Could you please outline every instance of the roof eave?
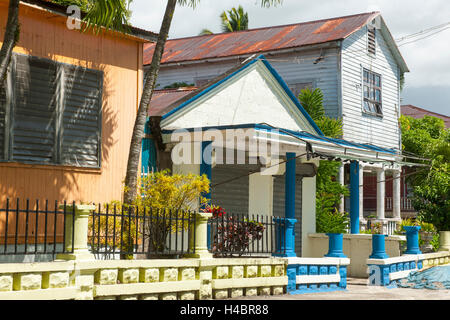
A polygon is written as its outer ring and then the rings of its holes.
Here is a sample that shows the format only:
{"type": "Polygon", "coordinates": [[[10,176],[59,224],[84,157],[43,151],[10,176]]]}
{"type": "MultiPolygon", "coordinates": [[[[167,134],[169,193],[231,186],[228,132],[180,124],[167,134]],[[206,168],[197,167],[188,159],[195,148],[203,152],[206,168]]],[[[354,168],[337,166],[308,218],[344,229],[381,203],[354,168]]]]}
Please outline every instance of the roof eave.
{"type": "MultiPolygon", "coordinates": [[[[162,62],[161,66],[167,67],[194,64],[208,62],[218,62],[232,60],[237,60],[241,59],[244,60],[252,56],[257,55],[261,55],[268,56],[288,53],[295,52],[302,52],[310,50],[320,49],[339,48],[340,44],[343,39],[338,39],[336,40],[328,41],[320,43],[308,45],[298,46],[293,47],[274,50],[256,52],[246,53],[247,54],[232,55],[220,57],[211,57],[200,59],[194,59],[184,60],[172,62],[162,62]]],[[[150,63],[143,66],[146,67],[150,65],[150,63]]]]}

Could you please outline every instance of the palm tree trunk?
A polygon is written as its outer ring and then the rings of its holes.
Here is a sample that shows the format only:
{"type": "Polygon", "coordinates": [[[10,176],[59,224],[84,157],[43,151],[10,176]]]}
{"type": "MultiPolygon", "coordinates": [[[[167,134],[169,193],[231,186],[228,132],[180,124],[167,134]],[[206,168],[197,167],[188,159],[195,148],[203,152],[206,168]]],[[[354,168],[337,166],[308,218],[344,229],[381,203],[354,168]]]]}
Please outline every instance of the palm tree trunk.
{"type": "Polygon", "coordinates": [[[19,29],[19,6],[20,0],[10,0],[9,3],[8,18],[3,43],[0,52],[0,86],[2,86],[6,77],[7,69],[9,65],[11,58],[13,49],[18,41],[19,29]]]}
{"type": "Polygon", "coordinates": [[[135,200],[137,192],[137,181],[138,169],[141,151],[141,147],[148,111],[149,104],[152,96],[159,70],[161,60],[168,34],[177,2],[177,0],[168,0],[163,21],[161,27],[150,68],[147,74],[145,83],[135,123],[133,130],[128,161],[125,181],[124,204],[130,204],[135,200]]]}

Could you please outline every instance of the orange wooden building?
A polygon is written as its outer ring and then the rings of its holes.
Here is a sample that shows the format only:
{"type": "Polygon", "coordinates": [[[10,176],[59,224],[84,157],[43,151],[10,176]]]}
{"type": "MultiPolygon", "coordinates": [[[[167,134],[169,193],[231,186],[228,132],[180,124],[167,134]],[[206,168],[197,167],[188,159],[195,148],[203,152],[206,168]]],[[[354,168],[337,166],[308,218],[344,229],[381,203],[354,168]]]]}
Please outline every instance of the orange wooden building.
{"type": "MultiPolygon", "coordinates": [[[[35,214],[31,213],[39,199],[39,210],[45,210],[45,200],[49,202],[49,210],[55,210],[55,202],[61,203],[65,201],[104,203],[114,200],[121,200],[132,131],[143,86],[143,44],[156,40],[157,34],[132,27],[126,32],[105,31],[97,35],[92,32],[81,32],[68,26],[67,7],[40,0],[28,0],[20,2],[20,38],[14,50],[5,84],[0,91],[0,246],[29,243],[61,242],[64,223],[60,214],[55,221],[55,215],[35,214]],[[25,210],[28,198],[30,213],[15,213],[18,198],[20,210],[25,210]],[[8,215],[6,208],[7,199],[10,199],[8,215]]],[[[9,0],[0,0],[0,46],[5,33],[9,0]]]]}
{"type": "MultiPolygon", "coordinates": [[[[6,88],[0,95],[0,206],[4,206],[6,198],[15,199],[20,198],[22,203],[28,197],[33,204],[36,199],[54,201],[77,201],[102,203],[121,199],[132,129],[143,85],[143,44],[156,40],[157,34],[131,27],[128,33],[106,32],[96,35],[91,32],[83,33],[78,30],[69,30],[67,8],[44,1],[28,0],[20,3],[20,40],[15,48],[6,88]]],[[[9,0],[0,0],[0,45],[5,32],[9,0]]]]}

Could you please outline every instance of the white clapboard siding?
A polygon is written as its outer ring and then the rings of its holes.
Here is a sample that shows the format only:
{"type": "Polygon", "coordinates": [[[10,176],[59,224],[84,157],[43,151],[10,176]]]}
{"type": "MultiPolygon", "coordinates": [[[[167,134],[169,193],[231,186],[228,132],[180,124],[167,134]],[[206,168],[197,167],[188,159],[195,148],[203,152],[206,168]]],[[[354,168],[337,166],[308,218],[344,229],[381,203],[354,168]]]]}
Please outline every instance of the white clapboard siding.
{"type": "MultiPolygon", "coordinates": [[[[324,94],[324,106],[328,115],[332,117],[339,117],[339,74],[338,70],[339,58],[339,48],[324,50],[322,53],[326,58],[319,63],[314,65],[314,61],[322,54],[320,50],[313,50],[305,52],[298,52],[290,53],[265,55],[265,57],[288,85],[299,83],[312,82],[314,88],[320,88],[324,94]]],[[[218,62],[203,62],[188,64],[181,66],[166,66],[162,65],[158,77],[158,89],[161,89],[168,85],[178,82],[183,82],[196,85],[198,80],[212,79],[224,73],[242,62],[237,59],[230,59],[230,60],[218,62]]]]}
{"type": "Polygon", "coordinates": [[[399,70],[396,62],[381,33],[377,31],[376,42],[376,57],[370,56],[367,52],[367,37],[368,29],[366,26],[343,41],[342,66],[342,76],[344,139],[364,143],[368,143],[383,147],[394,148],[399,148],[400,134],[398,125],[399,95],[399,70]],[[363,114],[362,109],[363,98],[362,93],[363,86],[362,73],[363,67],[382,75],[382,96],[383,118],[363,114]]]}

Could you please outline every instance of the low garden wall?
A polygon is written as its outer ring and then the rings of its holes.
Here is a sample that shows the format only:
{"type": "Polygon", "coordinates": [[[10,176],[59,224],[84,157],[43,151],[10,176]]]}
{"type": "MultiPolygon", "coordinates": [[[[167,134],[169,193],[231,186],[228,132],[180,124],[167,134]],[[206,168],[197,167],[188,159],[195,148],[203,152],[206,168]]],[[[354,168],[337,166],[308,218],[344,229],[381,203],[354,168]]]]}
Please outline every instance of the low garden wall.
{"type": "Polygon", "coordinates": [[[279,258],[236,258],[232,259],[191,259],[169,260],[129,260],[107,261],[92,260],[68,261],[60,261],[41,263],[0,264],[0,300],[67,300],[74,299],[79,300],[108,299],[133,300],[189,300],[222,299],[246,296],[269,295],[279,295],[284,293],[288,280],[286,273],[287,260],[279,258]]]}
{"type": "MultiPolygon", "coordinates": [[[[372,234],[343,234],[343,252],[351,261],[348,266],[347,275],[351,277],[363,278],[367,278],[367,259],[372,253],[372,234]]],[[[329,237],[325,234],[309,234],[311,257],[323,257],[329,251],[329,237]]],[[[386,236],[386,252],[391,257],[397,257],[401,255],[400,246],[401,241],[406,241],[406,236],[386,236]]]]}
{"type": "Polygon", "coordinates": [[[349,258],[300,258],[294,257],[288,259],[287,275],[289,280],[287,287],[287,292],[291,294],[296,294],[320,292],[330,291],[345,290],[347,286],[347,267],[350,263],[349,258]]]}
{"type": "Polygon", "coordinates": [[[397,281],[408,277],[411,272],[427,269],[439,265],[446,265],[450,264],[450,251],[440,251],[442,252],[412,255],[406,255],[384,259],[368,259],[367,262],[368,267],[367,272],[369,276],[369,284],[377,286],[387,286],[392,285],[397,281]]]}

